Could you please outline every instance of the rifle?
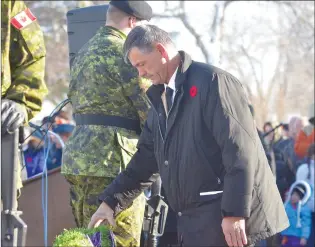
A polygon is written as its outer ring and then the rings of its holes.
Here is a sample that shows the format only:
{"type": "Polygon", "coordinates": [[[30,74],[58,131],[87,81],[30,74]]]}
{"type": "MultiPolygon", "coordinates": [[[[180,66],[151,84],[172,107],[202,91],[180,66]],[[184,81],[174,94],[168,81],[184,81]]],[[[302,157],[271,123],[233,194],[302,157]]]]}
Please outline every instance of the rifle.
{"type": "Polygon", "coordinates": [[[2,224],[1,239],[1,246],[11,247],[16,246],[20,246],[24,247],[25,245],[27,229],[27,225],[25,223],[20,217],[23,212],[17,210],[17,189],[18,169],[20,169],[19,160],[19,153],[20,131],[16,130],[12,135],[7,133],[1,137],[1,165],[2,183],[1,190],[2,208],[1,215],[2,219],[1,226],[2,224]]]}
{"type": "Polygon", "coordinates": [[[145,247],[157,247],[158,243],[157,237],[163,236],[167,216],[168,210],[168,205],[163,201],[163,197],[161,195],[161,181],[160,177],[152,186],[151,193],[151,197],[147,201],[145,208],[143,227],[143,231],[147,233],[147,237],[145,241],[145,247]]]}

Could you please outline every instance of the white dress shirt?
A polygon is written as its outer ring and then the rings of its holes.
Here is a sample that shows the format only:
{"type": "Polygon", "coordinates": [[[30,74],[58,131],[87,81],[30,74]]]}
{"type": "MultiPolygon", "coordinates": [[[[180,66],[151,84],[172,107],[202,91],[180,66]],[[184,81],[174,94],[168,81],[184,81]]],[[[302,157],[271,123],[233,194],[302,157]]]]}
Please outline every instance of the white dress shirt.
{"type": "Polygon", "coordinates": [[[176,88],[175,85],[175,80],[178,68],[178,66],[170,79],[169,83],[168,84],[164,84],[165,88],[166,91],[166,87],[170,87],[174,91],[172,97],[172,103],[173,103],[175,95],[176,88]]]}

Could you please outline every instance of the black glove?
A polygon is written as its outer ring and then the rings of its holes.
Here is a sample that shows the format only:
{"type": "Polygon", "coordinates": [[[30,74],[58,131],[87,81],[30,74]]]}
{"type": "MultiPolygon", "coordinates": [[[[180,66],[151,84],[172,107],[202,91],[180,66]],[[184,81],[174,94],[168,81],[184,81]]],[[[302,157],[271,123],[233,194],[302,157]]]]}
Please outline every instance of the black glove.
{"type": "Polygon", "coordinates": [[[26,111],[24,105],[15,102],[11,100],[5,99],[1,101],[1,134],[3,135],[6,133],[12,133],[21,126],[24,122],[26,118],[26,111]]]}

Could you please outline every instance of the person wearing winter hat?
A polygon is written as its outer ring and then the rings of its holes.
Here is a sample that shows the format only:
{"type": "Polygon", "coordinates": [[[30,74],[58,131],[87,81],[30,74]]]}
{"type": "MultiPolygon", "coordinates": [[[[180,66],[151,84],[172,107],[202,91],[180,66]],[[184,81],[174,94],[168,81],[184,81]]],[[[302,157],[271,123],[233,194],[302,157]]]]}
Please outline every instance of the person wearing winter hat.
{"type": "Polygon", "coordinates": [[[309,108],[309,115],[308,113],[309,118],[309,122],[310,124],[304,127],[299,133],[296,140],[294,148],[295,152],[298,157],[303,158],[307,155],[307,151],[309,147],[315,140],[315,130],[314,126],[315,122],[314,103],[312,103],[309,108]]]}
{"type": "Polygon", "coordinates": [[[31,136],[26,148],[23,152],[24,159],[24,163],[26,168],[27,174],[27,178],[30,178],[42,172],[43,170],[44,165],[45,161],[45,157],[43,135],[40,131],[36,130],[31,136]]]}
{"type": "Polygon", "coordinates": [[[51,135],[52,144],[50,148],[50,150],[47,161],[47,169],[50,170],[54,169],[61,166],[62,162],[63,148],[64,145],[68,140],[71,135],[74,128],[74,125],[70,124],[59,124],[54,126],[53,131],[56,135],[51,135]]]}
{"type": "Polygon", "coordinates": [[[307,182],[303,181],[295,181],[290,188],[289,195],[285,203],[285,209],[288,216],[290,222],[290,226],[285,230],[281,234],[282,239],[281,244],[282,247],[300,247],[306,245],[311,233],[311,212],[310,208],[306,205],[311,196],[311,187],[307,182]]]}

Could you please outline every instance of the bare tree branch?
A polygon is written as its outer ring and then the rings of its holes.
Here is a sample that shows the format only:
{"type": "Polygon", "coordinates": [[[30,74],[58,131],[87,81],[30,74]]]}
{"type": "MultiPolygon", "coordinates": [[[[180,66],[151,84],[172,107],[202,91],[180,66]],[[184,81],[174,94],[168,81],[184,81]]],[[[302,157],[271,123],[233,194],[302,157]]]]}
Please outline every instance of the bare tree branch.
{"type": "Polygon", "coordinates": [[[261,99],[265,98],[261,87],[260,82],[257,75],[254,63],[253,59],[254,60],[256,59],[252,58],[242,44],[240,47],[243,53],[247,59],[251,68],[252,72],[253,73],[256,85],[258,94],[261,99]]]}
{"type": "Polygon", "coordinates": [[[224,30],[224,23],[226,14],[226,10],[227,8],[230,4],[231,3],[233,2],[231,1],[225,1],[223,8],[223,13],[222,17],[220,21],[221,35],[220,39],[221,38],[220,42],[221,41],[223,36],[224,30]]]}
{"type": "Polygon", "coordinates": [[[159,14],[155,13],[153,16],[153,17],[160,18],[167,18],[165,19],[174,18],[179,18],[180,16],[180,14],[175,15],[173,14],[159,14]]]}
{"type": "Polygon", "coordinates": [[[197,45],[199,46],[204,56],[207,63],[210,63],[210,57],[208,53],[207,49],[201,39],[201,37],[196,31],[194,27],[189,23],[188,18],[185,11],[185,1],[180,1],[180,7],[182,11],[182,12],[179,16],[179,18],[188,31],[193,35],[196,40],[197,45]]]}
{"type": "MultiPolygon", "coordinates": [[[[161,18],[178,18],[189,32],[195,38],[197,46],[199,47],[207,63],[211,63],[212,61],[205,43],[202,39],[201,35],[197,33],[193,25],[189,22],[188,17],[186,13],[185,1],[179,1],[179,8],[175,8],[171,9],[168,8],[167,1],[165,1],[164,13],[158,13],[154,14],[154,17],[161,18]]],[[[221,43],[223,35],[223,26],[225,18],[225,9],[234,1],[225,1],[223,5],[223,9],[221,10],[221,3],[217,3],[215,6],[215,13],[212,19],[212,22],[210,30],[211,34],[210,36],[211,38],[210,42],[212,43],[219,42],[220,46],[219,48],[221,51],[221,43]],[[218,20],[220,13],[222,11],[222,15],[219,21],[218,20]]],[[[221,53],[219,56],[219,61],[221,58],[221,53]]]]}
{"type": "Polygon", "coordinates": [[[298,18],[298,14],[295,8],[292,4],[292,2],[286,1],[273,1],[273,2],[278,4],[281,5],[287,6],[292,12],[294,14],[295,18],[298,18]]]}

